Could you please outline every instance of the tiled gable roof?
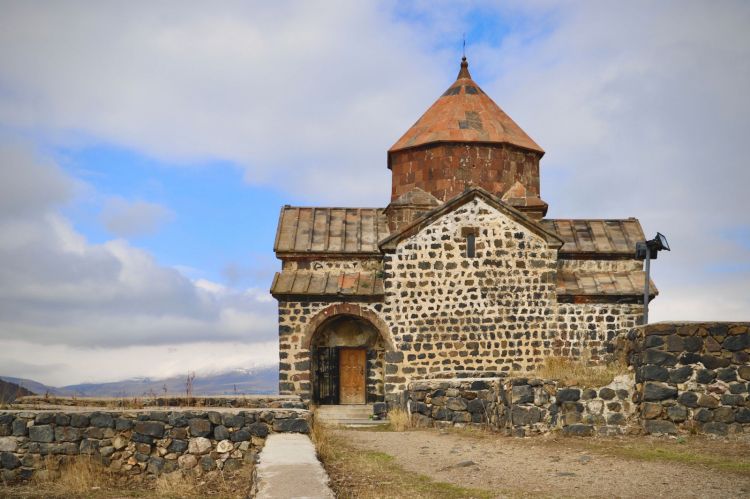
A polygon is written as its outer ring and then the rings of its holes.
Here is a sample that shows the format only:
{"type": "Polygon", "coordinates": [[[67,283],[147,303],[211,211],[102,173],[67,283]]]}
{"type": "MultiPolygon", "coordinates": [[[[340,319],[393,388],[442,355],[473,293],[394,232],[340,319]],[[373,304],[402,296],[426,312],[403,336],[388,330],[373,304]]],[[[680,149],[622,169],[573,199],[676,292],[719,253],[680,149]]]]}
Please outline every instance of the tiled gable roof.
{"type": "Polygon", "coordinates": [[[382,209],[374,208],[358,208],[298,207],[284,206],[281,211],[274,249],[277,254],[302,253],[306,254],[325,253],[354,254],[379,254],[378,241],[388,236],[387,221],[382,209]]]}
{"type": "Polygon", "coordinates": [[[586,219],[582,220],[560,219],[545,219],[540,222],[546,229],[558,235],[565,242],[559,252],[563,257],[567,255],[583,257],[590,255],[595,258],[603,256],[622,257],[635,256],[635,242],[646,240],[638,219],[633,218],[616,220],[598,220],[586,219]]]}

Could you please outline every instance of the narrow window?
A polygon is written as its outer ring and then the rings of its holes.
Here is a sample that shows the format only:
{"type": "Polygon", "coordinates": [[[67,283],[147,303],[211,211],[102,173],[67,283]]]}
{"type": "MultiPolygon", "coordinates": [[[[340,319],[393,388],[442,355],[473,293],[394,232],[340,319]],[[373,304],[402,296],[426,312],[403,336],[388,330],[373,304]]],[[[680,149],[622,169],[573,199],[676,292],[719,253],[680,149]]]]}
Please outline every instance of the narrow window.
{"type": "Polygon", "coordinates": [[[467,251],[467,258],[474,258],[475,256],[475,235],[474,233],[470,233],[466,235],[467,251]]]}
{"type": "Polygon", "coordinates": [[[466,258],[475,258],[476,254],[476,236],[479,231],[477,227],[463,227],[461,230],[461,235],[465,237],[466,243],[466,258]]]}

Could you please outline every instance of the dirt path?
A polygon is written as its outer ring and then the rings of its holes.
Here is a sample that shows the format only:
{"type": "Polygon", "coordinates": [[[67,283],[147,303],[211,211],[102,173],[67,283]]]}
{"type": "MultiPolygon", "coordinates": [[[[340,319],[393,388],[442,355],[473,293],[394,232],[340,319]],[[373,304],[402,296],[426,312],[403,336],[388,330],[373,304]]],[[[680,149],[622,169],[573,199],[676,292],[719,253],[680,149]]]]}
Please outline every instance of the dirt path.
{"type": "MultiPolygon", "coordinates": [[[[467,487],[498,491],[498,497],[519,496],[652,497],[750,497],[750,474],[726,471],[699,464],[686,464],[664,460],[644,460],[608,455],[607,446],[628,445],[627,441],[613,439],[588,441],[577,439],[545,440],[541,438],[529,439],[516,439],[494,435],[474,436],[442,431],[375,432],[338,429],[337,434],[355,448],[390,454],[403,469],[428,476],[434,480],[467,487]]],[[[747,443],[699,442],[694,445],[696,454],[705,455],[706,451],[721,455],[722,445],[726,445],[725,462],[747,456],[750,447],[747,443]]],[[[692,441],[686,449],[692,452],[692,441]]],[[[642,439],[639,444],[649,445],[642,439]]]]}

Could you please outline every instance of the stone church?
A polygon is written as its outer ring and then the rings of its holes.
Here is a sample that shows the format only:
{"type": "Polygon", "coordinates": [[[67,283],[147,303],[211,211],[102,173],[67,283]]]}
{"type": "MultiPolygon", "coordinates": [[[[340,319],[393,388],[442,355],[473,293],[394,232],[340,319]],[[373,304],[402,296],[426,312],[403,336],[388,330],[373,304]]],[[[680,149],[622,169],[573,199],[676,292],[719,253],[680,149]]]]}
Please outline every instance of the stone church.
{"type": "MultiPolygon", "coordinates": [[[[388,151],[388,167],[392,174],[391,201],[385,208],[282,207],[274,247],[283,269],[274,276],[271,293],[279,302],[280,394],[297,394],[316,404],[358,404],[397,400],[409,381],[428,378],[483,377],[530,369],[550,355],[602,360],[617,332],[638,325],[643,310],[644,262],[635,259],[635,243],[645,239],[638,219],[549,219],[540,191],[540,161],[545,152],[472,80],[464,57],[456,80],[388,151]]],[[[652,298],[658,293],[650,282],[652,298]]]]}

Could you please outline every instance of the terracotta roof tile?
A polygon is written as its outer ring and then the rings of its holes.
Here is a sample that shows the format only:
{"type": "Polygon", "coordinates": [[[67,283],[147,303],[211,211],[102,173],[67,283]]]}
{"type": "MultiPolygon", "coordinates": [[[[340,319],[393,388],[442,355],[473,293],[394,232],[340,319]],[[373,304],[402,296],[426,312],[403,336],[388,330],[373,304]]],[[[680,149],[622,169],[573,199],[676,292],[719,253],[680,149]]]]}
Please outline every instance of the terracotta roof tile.
{"type": "Polygon", "coordinates": [[[377,297],[384,295],[383,279],[374,272],[355,272],[333,271],[323,272],[303,270],[285,270],[276,273],[271,289],[271,294],[275,296],[292,295],[327,296],[325,295],[377,297]]]}
{"type": "Polygon", "coordinates": [[[284,206],[281,211],[274,249],[277,253],[337,253],[346,254],[369,253],[379,253],[377,242],[388,235],[387,221],[382,209],[370,208],[311,208],[284,206]]]}
{"type": "Polygon", "coordinates": [[[594,255],[635,256],[635,243],[646,239],[638,220],[633,218],[616,220],[581,220],[559,219],[547,219],[540,222],[548,231],[555,233],[564,241],[564,246],[558,251],[562,255],[589,254],[594,255]]]}
{"type": "Polygon", "coordinates": [[[468,71],[468,64],[464,57],[457,80],[442,95],[390,149],[388,153],[434,142],[464,142],[505,143],[542,153],[543,149],[526,134],[472,79],[468,71]]]}

